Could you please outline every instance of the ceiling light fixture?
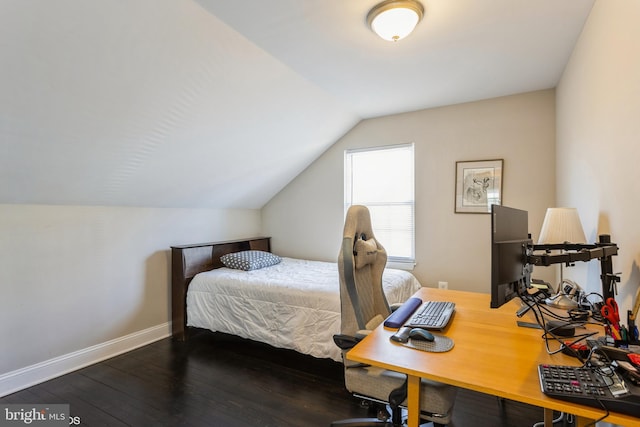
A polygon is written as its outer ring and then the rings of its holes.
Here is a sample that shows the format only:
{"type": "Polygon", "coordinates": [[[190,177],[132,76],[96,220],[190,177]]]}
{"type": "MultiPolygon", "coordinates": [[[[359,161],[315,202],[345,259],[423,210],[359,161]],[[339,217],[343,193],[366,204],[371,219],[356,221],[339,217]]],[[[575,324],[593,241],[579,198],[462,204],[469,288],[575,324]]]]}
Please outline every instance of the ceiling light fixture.
{"type": "Polygon", "coordinates": [[[389,41],[397,41],[409,35],[424,15],[424,7],[418,1],[412,0],[385,0],[372,8],[367,15],[367,22],[371,29],[382,38],[389,41]]]}

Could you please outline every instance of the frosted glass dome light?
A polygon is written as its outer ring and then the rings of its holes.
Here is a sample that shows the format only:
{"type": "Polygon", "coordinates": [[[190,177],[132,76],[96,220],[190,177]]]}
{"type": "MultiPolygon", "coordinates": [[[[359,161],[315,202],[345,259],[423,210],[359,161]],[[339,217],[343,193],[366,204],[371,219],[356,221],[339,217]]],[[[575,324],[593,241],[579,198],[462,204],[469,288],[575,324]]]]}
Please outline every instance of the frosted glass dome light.
{"type": "Polygon", "coordinates": [[[411,33],[422,18],[424,14],[424,9],[421,3],[414,0],[386,0],[372,8],[367,17],[367,21],[372,30],[382,38],[389,41],[397,41],[407,36],[411,33]]]}

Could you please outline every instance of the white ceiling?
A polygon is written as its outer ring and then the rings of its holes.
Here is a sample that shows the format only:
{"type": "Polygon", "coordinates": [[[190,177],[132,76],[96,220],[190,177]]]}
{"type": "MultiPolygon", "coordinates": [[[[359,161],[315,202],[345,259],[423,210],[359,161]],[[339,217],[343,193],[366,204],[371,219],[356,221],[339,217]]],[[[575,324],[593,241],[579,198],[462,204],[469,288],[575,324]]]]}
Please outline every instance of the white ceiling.
{"type": "Polygon", "coordinates": [[[0,0],[0,203],[17,203],[186,207],[259,208],[361,119],[555,87],[595,0],[423,0],[426,16],[412,35],[397,43],[384,42],[367,29],[364,16],[378,0],[119,0],[96,2],[81,0],[0,0]]]}

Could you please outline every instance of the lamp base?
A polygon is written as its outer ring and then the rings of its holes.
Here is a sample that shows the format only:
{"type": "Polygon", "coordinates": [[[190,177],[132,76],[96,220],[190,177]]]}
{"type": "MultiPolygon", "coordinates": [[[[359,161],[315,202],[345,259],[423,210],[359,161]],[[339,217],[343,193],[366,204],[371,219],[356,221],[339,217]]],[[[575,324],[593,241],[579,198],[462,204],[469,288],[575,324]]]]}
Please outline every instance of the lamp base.
{"type": "Polygon", "coordinates": [[[545,303],[550,306],[555,308],[568,310],[578,308],[578,302],[572,299],[565,294],[557,294],[545,300],[545,303]]]}

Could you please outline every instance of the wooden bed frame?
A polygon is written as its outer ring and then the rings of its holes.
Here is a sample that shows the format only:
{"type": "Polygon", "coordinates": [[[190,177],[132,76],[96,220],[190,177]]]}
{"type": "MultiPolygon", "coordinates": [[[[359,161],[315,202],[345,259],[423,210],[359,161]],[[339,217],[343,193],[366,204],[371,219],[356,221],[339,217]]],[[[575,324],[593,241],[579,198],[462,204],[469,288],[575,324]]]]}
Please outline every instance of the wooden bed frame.
{"type": "Polygon", "coordinates": [[[246,250],[254,250],[271,251],[270,237],[258,237],[248,239],[175,246],[171,246],[172,262],[171,276],[172,280],[172,338],[182,341],[188,339],[187,328],[186,296],[189,284],[195,275],[202,272],[222,267],[220,257],[226,254],[246,250]]]}

